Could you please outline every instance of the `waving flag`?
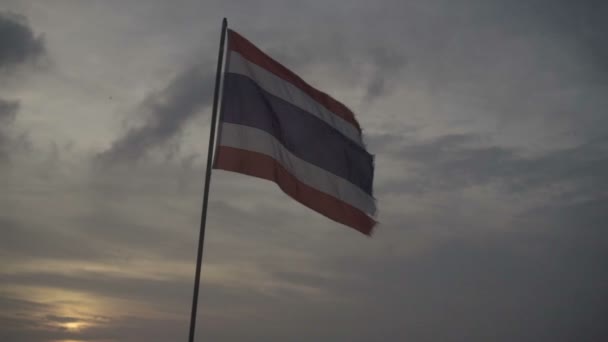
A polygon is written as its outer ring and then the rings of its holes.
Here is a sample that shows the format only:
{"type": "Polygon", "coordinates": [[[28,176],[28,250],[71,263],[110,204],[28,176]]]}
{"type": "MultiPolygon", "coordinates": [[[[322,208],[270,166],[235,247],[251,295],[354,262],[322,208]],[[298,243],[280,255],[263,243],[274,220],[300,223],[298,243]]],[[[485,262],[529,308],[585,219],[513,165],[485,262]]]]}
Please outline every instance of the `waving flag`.
{"type": "Polygon", "coordinates": [[[366,151],[362,138],[361,129],[353,114],[346,106],[311,86],[285,67],[264,53],[250,42],[234,31],[228,29],[227,62],[225,71],[218,140],[214,168],[241,173],[273,181],[289,196],[308,207],[329,218],[369,235],[376,222],[373,218],[377,209],[372,193],[374,168],[372,155],[366,151]]]}

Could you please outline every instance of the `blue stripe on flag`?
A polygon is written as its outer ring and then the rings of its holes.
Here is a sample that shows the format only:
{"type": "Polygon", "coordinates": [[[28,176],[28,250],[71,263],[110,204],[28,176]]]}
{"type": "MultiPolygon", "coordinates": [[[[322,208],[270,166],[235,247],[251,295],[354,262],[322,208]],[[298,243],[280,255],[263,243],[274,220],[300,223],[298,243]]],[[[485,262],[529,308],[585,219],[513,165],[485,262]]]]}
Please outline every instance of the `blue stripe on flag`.
{"type": "Polygon", "coordinates": [[[272,135],[293,154],[302,159],[349,181],[372,196],[373,168],[373,156],[323,121],[309,113],[287,102],[264,91],[252,80],[242,75],[227,73],[224,80],[224,95],[221,121],[253,127],[263,130],[272,135]]]}

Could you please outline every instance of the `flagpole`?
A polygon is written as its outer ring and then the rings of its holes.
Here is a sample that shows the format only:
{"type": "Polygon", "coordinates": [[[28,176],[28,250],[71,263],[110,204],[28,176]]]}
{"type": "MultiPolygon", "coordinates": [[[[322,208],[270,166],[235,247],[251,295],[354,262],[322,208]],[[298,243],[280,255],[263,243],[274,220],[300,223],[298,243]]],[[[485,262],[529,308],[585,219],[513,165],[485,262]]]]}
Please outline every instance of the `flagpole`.
{"type": "Polygon", "coordinates": [[[227,20],[225,17],[222,22],[220,45],[218,56],[215,85],[213,101],[211,125],[205,179],[205,183],[202,207],[200,225],[198,248],[194,287],[192,301],[192,306],[190,322],[189,337],[189,342],[194,342],[194,336],[196,321],[198,297],[203,250],[206,222],[207,211],[213,156],[218,109],[219,88],[221,79],[221,73],[223,61],[224,45],[227,27],[227,20]]]}

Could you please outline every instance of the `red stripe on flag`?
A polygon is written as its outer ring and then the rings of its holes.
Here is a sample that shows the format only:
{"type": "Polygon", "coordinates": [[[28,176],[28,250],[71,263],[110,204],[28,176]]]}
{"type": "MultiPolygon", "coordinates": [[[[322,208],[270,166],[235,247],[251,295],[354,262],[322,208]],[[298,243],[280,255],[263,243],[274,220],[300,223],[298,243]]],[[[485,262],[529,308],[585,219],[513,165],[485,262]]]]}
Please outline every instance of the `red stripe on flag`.
{"type": "Polygon", "coordinates": [[[275,182],[289,196],[306,206],[333,220],[353,228],[369,236],[376,222],[360,210],[345,203],[334,197],[313,188],[301,182],[292,175],[282,166],[271,157],[260,153],[224,146],[218,146],[214,168],[241,173],[275,182]]]}
{"type": "Polygon", "coordinates": [[[327,94],[311,86],[294,73],[272,58],[267,55],[245,38],[230,29],[228,30],[229,48],[239,53],[248,60],[271,72],[299,88],[330,111],[356,127],[359,132],[361,131],[359,124],[351,110],[344,105],[327,94]]]}

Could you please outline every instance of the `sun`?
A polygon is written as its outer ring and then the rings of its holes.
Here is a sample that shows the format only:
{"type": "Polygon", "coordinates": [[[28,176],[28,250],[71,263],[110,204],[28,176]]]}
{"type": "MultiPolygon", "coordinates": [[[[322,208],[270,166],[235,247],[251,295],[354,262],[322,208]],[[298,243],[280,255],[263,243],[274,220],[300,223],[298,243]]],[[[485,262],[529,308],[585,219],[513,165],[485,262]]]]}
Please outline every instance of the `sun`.
{"type": "Polygon", "coordinates": [[[71,322],[66,322],[61,324],[61,326],[69,331],[77,331],[81,330],[84,326],[85,324],[82,322],[75,321],[71,322]]]}

